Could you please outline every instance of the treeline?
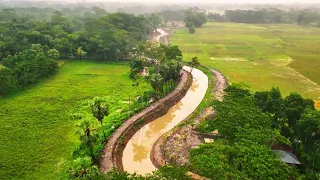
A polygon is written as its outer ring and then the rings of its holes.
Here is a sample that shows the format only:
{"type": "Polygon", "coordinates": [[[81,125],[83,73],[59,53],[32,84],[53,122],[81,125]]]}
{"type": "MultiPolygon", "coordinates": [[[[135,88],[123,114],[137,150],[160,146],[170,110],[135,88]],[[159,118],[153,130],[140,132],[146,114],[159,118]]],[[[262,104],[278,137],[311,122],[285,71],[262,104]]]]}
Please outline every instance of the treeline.
{"type": "Polygon", "coordinates": [[[205,13],[207,21],[225,22],[248,23],[256,24],[259,23],[280,23],[291,24],[308,25],[313,26],[320,27],[320,9],[314,8],[304,9],[300,9],[282,10],[274,8],[264,8],[256,10],[240,10],[242,9],[234,10],[226,10],[224,14],[208,12],[205,10],[197,7],[193,7],[188,9],[172,10],[164,10],[156,14],[160,17],[165,21],[185,21],[190,11],[197,12],[201,12],[205,13]]]}
{"type": "Polygon", "coordinates": [[[3,66],[0,70],[0,93],[6,93],[11,92],[20,87],[23,87],[29,84],[35,83],[41,78],[50,76],[56,70],[57,66],[57,62],[55,61],[59,56],[59,52],[54,49],[48,49],[48,46],[43,47],[39,44],[33,44],[30,49],[24,50],[14,55],[9,55],[1,61],[3,66]]]}
{"type": "Polygon", "coordinates": [[[222,15],[218,13],[208,13],[207,17],[209,21],[225,22],[248,23],[256,24],[257,23],[285,23],[289,24],[310,25],[320,27],[320,9],[313,9],[295,10],[293,9],[289,11],[280,10],[273,8],[271,9],[249,10],[228,10],[222,15]]]}
{"type": "Polygon", "coordinates": [[[59,51],[62,57],[73,56],[82,57],[84,52],[86,52],[86,56],[106,60],[117,60],[126,58],[130,49],[137,41],[146,40],[148,35],[158,23],[154,21],[154,17],[136,16],[123,13],[109,14],[102,9],[96,8],[96,15],[82,18],[72,17],[68,18],[56,10],[49,21],[32,19],[18,16],[14,11],[6,9],[0,12],[0,25],[1,31],[0,42],[1,46],[0,53],[0,60],[8,55],[13,55],[23,50],[30,48],[32,44],[46,45],[51,49],[55,49],[59,51]],[[79,52],[78,48],[81,48],[82,53],[79,52]]]}
{"type": "Polygon", "coordinates": [[[217,113],[213,121],[203,121],[199,129],[203,132],[211,132],[215,130],[219,130],[219,135],[213,143],[204,145],[197,149],[192,150],[190,155],[190,169],[201,175],[214,179],[242,179],[290,179],[299,177],[301,179],[319,179],[319,170],[320,157],[318,153],[320,146],[320,112],[315,110],[313,101],[302,98],[299,94],[293,93],[283,99],[278,88],[273,88],[272,91],[252,93],[250,91],[230,86],[226,91],[227,93],[223,102],[214,102],[214,107],[217,113]],[[271,147],[277,144],[288,145],[293,147],[294,151],[297,155],[301,162],[301,166],[292,167],[278,160],[276,154],[272,152],[271,147]]]}
{"type": "MultiPolygon", "coordinates": [[[[115,61],[130,58],[133,47],[140,41],[148,39],[148,35],[154,30],[161,21],[156,15],[144,16],[142,15],[138,16],[122,13],[109,14],[101,8],[95,7],[92,13],[87,16],[79,16],[67,17],[58,11],[54,11],[50,20],[39,20],[35,17],[29,16],[21,16],[21,8],[13,9],[4,9],[0,11],[0,90],[1,94],[12,92],[15,89],[35,82],[42,77],[46,77],[54,72],[57,64],[51,60],[62,58],[91,58],[101,60],[115,61]]],[[[33,10],[42,12],[43,10],[36,8],[33,10]]]]}

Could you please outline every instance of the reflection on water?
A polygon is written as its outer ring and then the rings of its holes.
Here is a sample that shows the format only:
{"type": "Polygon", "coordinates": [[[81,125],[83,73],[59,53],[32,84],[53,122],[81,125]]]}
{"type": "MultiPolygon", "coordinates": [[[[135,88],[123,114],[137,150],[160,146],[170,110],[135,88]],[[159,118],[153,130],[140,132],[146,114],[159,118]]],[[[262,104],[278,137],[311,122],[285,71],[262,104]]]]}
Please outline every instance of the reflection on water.
{"type": "Polygon", "coordinates": [[[134,155],[133,160],[137,162],[142,162],[142,160],[148,158],[148,151],[144,145],[139,145],[134,142],[132,142],[133,149],[134,155]]]}
{"type": "MultiPolygon", "coordinates": [[[[156,169],[153,165],[150,159],[150,154],[153,145],[158,138],[178,124],[183,120],[190,114],[195,110],[202,100],[205,94],[208,87],[208,79],[206,75],[202,72],[196,69],[195,68],[192,72],[194,78],[193,83],[187,93],[185,97],[169,110],[165,115],[146,125],[137,132],[128,143],[123,153],[123,164],[124,170],[132,173],[136,172],[139,174],[143,174],[150,173],[156,169]]],[[[186,66],[185,69],[189,70],[186,66]]]]}
{"type": "Polygon", "coordinates": [[[194,79],[194,81],[190,88],[191,91],[195,92],[197,89],[199,85],[200,84],[198,84],[196,79],[194,79]]]}

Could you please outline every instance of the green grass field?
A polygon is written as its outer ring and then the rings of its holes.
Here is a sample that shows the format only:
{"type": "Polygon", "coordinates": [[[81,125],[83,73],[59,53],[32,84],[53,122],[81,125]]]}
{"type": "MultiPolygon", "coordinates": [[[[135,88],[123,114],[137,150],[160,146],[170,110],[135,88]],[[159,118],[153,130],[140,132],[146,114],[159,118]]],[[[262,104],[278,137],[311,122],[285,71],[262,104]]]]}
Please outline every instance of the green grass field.
{"type": "Polygon", "coordinates": [[[170,39],[171,44],[178,45],[183,52],[185,61],[189,61],[192,57],[197,56],[201,63],[219,69],[230,78],[230,81],[247,87],[254,91],[261,90],[268,90],[272,87],[279,87],[285,96],[292,92],[298,92],[305,97],[320,100],[320,45],[320,28],[305,27],[294,25],[256,25],[229,23],[208,23],[202,27],[196,30],[196,34],[189,34],[187,29],[178,29],[170,39]]]}
{"type": "MultiPolygon", "coordinates": [[[[10,96],[0,99],[0,117],[1,121],[0,136],[0,179],[62,179],[64,175],[64,169],[63,164],[69,159],[74,148],[77,143],[74,126],[75,122],[70,119],[70,113],[74,111],[77,105],[84,100],[90,99],[96,96],[105,96],[114,101],[110,106],[111,113],[119,109],[124,102],[130,95],[135,98],[138,94],[137,89],[131,86],[132,82],[129,77],[129,67],[128,63],[100,63],[92,61],[83,60],[79,61],[74,60],[65,63],[56,75],[39,83],[34,86],[10,96]]],[[[147,90],[152,89],[146,84],[142,84],[141,89],[147,90]]]]}

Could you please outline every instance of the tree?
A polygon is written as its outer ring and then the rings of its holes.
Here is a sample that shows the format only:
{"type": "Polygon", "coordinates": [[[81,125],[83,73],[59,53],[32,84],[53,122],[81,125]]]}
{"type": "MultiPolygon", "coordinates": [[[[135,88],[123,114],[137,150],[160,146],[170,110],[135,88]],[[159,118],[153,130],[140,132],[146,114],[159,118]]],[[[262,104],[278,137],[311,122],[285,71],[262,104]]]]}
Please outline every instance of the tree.
{"type": "Polygon", "coordinates": [[[300,25],[305,25],[305,15],[306,14],[302,13],[298,15],[297,19],[297,23],[300,25]]]}
{"type": "Polygon", "coordinates": [[[52,74],[56,70],[57,66],[56,62],[48,58],[43,52],[43,47],[35,45],[31,48],[33,49],[28,49],[21,52],[13,56],[9,55],[8,57],[3,59],[2,62],[4,66],[10,69],[10,77],[13,77],[12,82],[16,83],[18,87],[19,86],[23,87],[23,86],[37,82],[41,78],[47,77],[52,74]]]}
{"type": "Polygon", "coordinates": [[[4,93],[2,94],[9,92],[18,87],[17,81],[14,73],[10,69],[6,68],[1,68],[0,66],[0,93],[4,93]]]}
{"type": "Polygon", "coordinates": [[[190,73],[192,73],[194,67],[195,68],[196,68],[200,66],[200,63],[197,57],[193,57],[191,61],[192,62],[189,62],[190,67],[191,65],[191,69],[190,73]]]}
{"type": "Polygon", "coordinates": [[[60,55],[60,53],[55,49],[49,49],[47,53],[49,58],[55,60],[59,59],[60,55]]]}
{"type": "Polygon", "coordinates": [[[145,66],[145,63],[143,59],[144,58],[138,57],[134,58],[130,63],[130,77],[134,79],[136,78],[136,74],[137,75],[143,71],[145,66]]]}
{"type": "Polygon", "coordinates": [[[159,170],[155,171],[150,175],[148,175],[147,174],[146,179],[154,180],[163,179],[176,179],[191,180],[191,178],[187,173],[187,169],[182,167],[176,167],[168,165],[164,166],[161,166],[159,170]]]}
{"type": "Polygon", "coordinates": [[[156,72],[150,73],[149,71],[149,75],[146,78],[147,82],[152,86],[156,93],[161,94],[163,94],[163,90],[164,80],[161,74],[156,72]]]}
{"type": "Polygon", "coordinates": [[[99,126],[97,125],[97,121],[92,119],[91,117],[86,117],[82,119],[80,123],[77,124],[77,129],[78,127],[77,133],[79,136],[81,142],[80,149],[78,149],[77,154],[84,155],[88,155],[94,159],[95,161],[96,159],[94,149],[94,144],[97,142],[99,126]]]}
{"type": "Polygon", "coordinates": [[[68,172],[70,180],[71,179],[90,179],[97,178],[97,175],[98,177],[100,173],[98,167],[94,165],[92,165],[91,158],[89,157],[80,157],[72,161],[71,166],[70,165],[68,172]]]}
{"type": "Polygon", "coordinates": [[[201,27],[203,24],[207,22],[206,15],[206,13],[201,10],[195,9],[188,9],[185,13],[185,19],[184,21],[186,24],[191,23],[197,28],[201,27]]]}
{"type": "Polygon", "coordinates": [[[164,50],[166,58],[166,59],[171,60],[173,60],[178,59],[183,57],[182,53],[178,46],[174,46],[172,45],[166,46],[162,44],[160,46],[165,49],[164,50]]]}
{"type": "Polygon", "coordinates": [[[196,30],[194,24],[191,22],[187,22],[187,27],[190,34],[194,34],[196,30]]]}
{"type": "Polygon", "coordinates": [[[130,65],[131,69],[130,77],[136,79],[139,74],[145,69],[149,70],[146,76],[145,75],[145,80],[152,86],[155,91],[157,95],[162,95],[167,92],[173,90],[180,76],[180,72],[182,68],[182,54],[177,46],[166,46],[156,43],[148,43],[148,42],[141,45],[136,48],[135,57],[130,65]]]}
{"type": "Polygon", "coordinates": [[[78,47],[76,51],[77,56],[81,58],[85,56],[86,54],[85,50],[84,52],[82,48],[83,47],[78,47]]]}
{"type": "Polygon", "coordinates": [[[228,176],[235,176],[235,175],[231,173],[235,173],[232,169],[229,164],[229,160],[230,152],[231,147],[221,140],[218,140],[213,143],[209,144],[204,144],[199,147],[200,148],[193,149],[191,150],[190,155],[190,162],[192,170],[200,175],[207,177],[211,179],[228,179],[228,176]]]}
{"type": "Polygon", "coordinates": [[[103,121],[104,117],[109,115],[109,109],[108,104],[107,104],[105,99],[100,97],[95,97],[92,101],[90,105],[91,107],[91,111],[94,117],[100,122],[104,135],[105,136],[104,130],[103,127],[103,121]]]}
{"type": "Polygon", "coordinates": [[[298,152],[301,158],[303,169],[308,172],[309,171],[313,173],[318,173],[319,175],[320,169],[320,115],[320,111],[314,110],[310,110],[303,114],[301,119],[297,123],[296,135],[297,141],[294,143],[296,143],[298,148],[298,152]]]}

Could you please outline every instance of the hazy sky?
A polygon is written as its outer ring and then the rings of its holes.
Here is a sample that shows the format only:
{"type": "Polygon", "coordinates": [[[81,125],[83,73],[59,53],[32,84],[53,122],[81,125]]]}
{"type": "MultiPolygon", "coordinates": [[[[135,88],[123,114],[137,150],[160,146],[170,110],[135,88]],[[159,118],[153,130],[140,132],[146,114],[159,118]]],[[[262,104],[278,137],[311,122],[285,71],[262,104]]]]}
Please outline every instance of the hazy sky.
{"type": "MultiPolygon", "coordinates": [[[[157,2],[174,3],[178,2],[193,3],[240,3],[238,4],[245,3],[320,3],[320,0],[101,0],[99,1],[118,2],[135,2],[146,3],[157,2]]],[[[91,0],[87,0],[88,3],[91,0]]],[[[94,1],[98,1],[100,0],[96,0],[94,1]]]]}

